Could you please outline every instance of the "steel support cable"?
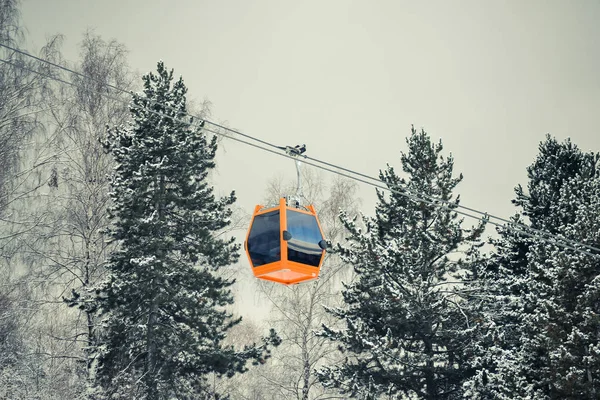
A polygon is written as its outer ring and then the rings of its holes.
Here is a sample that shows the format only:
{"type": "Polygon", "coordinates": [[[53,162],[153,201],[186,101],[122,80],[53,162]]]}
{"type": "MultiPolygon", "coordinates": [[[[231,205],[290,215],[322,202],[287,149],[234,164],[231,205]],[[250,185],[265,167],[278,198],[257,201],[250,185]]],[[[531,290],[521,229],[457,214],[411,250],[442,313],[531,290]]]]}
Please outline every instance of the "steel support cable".
{"type": "MultiPolygon", "coordinates": [[[[381,181],[371,176],[304,155],[300,155],[305,159],[313,162],[302,161],[306,164],[380,189],[389,191],[406,197],[414,201],[422,202],[478,220],[487,219],[487,223],[517,232],[529,237],[539,239],[547,243],[561,246],[589,256],[600,257],[600,249],[556,235],[533,228],[465,206],[448,201],[421,194],[422,197],[418,197],[411,191],[401,188],[393,188],[373,183],[381,181]],[[598,254],[590,253],[574,247],[579,246],[598,252],[598,254]],[[481,217],[457,210],[464,209],[481,215],[481,217]],[[491,221],[490,218],[505,222],[508,226],[491,221]],[[314,163],[318,163],[328,166],[324,167],[314,163]],[[349,174],[342,173],[338,171],[344,171],[349,174]],[[364,180],[368,179],[375,182],[364,180]]],[[[55,67],[93,81],[99,82],[122,93],[126,93],[135,97],[140,97],[137,94],[104,82],[99,81],[63,66],[35,56],[21,50],[0,43],[1,46],[55,67]]],[[[171,107],[167,107],[177,112],[247,138],[280,150],[280,147],[230,128],[214,123],[188,113],[184,113],[171,107]]],[[[114,101],[126,103],[135,108],[145,109],[149,112],[167,118],[171,118],[175,121],[192,126],[192,122],[182,120],[148,108],[148,107],[136,105],[125,99],[98,92],[101,95],[114,101]]],[[[45,77],[80,89],[85,89],[75,83],[64,80],[0,58],[0,61],[45,77]]],[[[203,129],[214,134],[276,154],[295,160],[296,158],[280,152],[262,147],[225,134],[221,132],[214,131],[204,127],[203,129]]],[[[149,102],[157,104],[154,100],[149,102]]]]}
{"type": "MultiPolygon", "coordinates": [[[[448,200],[441,199],[425,194],[420,194],[425,200],[421,200],[433,205],[437,202],[448,204],[454,207],[479,214],[489,218],[490,219],[494,219],[510,225],[519,227],[521,230],[525,230],[548,238],[553,238],[572,245],[578,245],[593,251],[600,253],[600,248],[599,248],[582,243],[554,234],[513,221],[484,212],[478,210],[470,207],[458,204],[457,205],[448,200]]],[[[382,182],[378,178],[335,165],[321,160],[305,156],[308,159],[352,174],[364,178],[377,182],[382,182]]],[[[396,185],[394,188],[400,191],[415,194],[415,192],[396,185]]]]}
{"type": "MultiPolygon", "coordinates": [[[[20,54],[31,58],[44,64],[49,65],[80,77],[103,85],[120,93],[127,94],[135,97],[139,97],[139,95],[132,91],[124,89],[107,82],[97,79],[56,63],[36,56],[23,50],[1,43],[0,46],[20,54]]],[[[201,119],[206,123],[258,142],[277,149],[277,146],[258,138],[256,138],[234,129],[226,127],[222,125],[200,117],[187,113],[181,113],[181,111],[169,106],[160,103],[160,106],[196,119],[201,119]]],[[[154,105],[158,104],[155,100],[146,100],[154,105]]],[[[77,87],[81,89],[85,89],[79,86],[77,87]]],[[[114,100],[116,98],[110,98],[114,100]]]]}
{"type": "MultiPolygon", "coordinates": [[[[573,245],[579,245],[583,247],[600,253],[600,248],[598,248],[574,241],[564,237],[546,232],[532,227],[484,212],[460,204],[456,205],[449,201],[435,198],[425,194],[418,194],[425,199],[428,204],[434,205],[435,202],[440,202],[471,212],[515,226],[527,231],[546,237],[554,238],[573,245]]],[[[109,83],[98,80],[64,66],[36,56],[17,48],[0,43],[1,46],[25,56],[30,57],[38,61],[76,75],[82,78],[97,82],[121,93],[137,96],[134,92],[123,89],[109,83]]],[[[182,113],[193,118],[202,119],[204,122],[225,130],[258,142],[273,148],[279,148],[278,146],[263,140],[244,133],[187,113],[182,113]]],[[[376,182],[380,182],[379,178],[374,177],[307,156],[302,156],[306,159],[362,177],[376,182]]],[[[396,187],[399,191],[405,191],[414,195],[415,193],[406,188],[396,187]]],[[[179,113],[180,111],[168,106],[160,105],[179,113]]],[[[154,100],[150,100],[150,103],[157,104],[154,100]]],[[[120,101],[115,98],[110,97],[114,100],[120,101]]]]}
{"type": "MultiPolygon", "coordinates": [[[[363,183],[367,185],[404,196],[415,202],[425,202],[448,211],[454,212],[461,215],[481,221],[487,217],[485,216],[481,217],[457,210],[457,205],[449,206],[440,204],[418,197],[412,195],[407,192],[394,189],[384,185],[378,184],[326,167],[311,162],[303,161],[306,164],[325,171],[363,183]]],[[[569,249],[582,254],[589,256],[600,258],[600,254],[591,253],[580,249],[565,243],[557,243],[557,240],[547,239],[526,231],[514,226],[512,221],[508,227],[497,222],[487,220],[487,223],[502,228],[511,230],[532,238],[538,239],[544,242],[569,249]]],[[[228,138],[268,152],[294,160],[296,160],[295,156],[290,156],[284,153],[280,153],[270,149],[264,148],[252,143],[246,142],[240,139],[230,137],[228,138]]],[[[203,127],[203,130],[216,134],[219,133],[203,127]]]]}

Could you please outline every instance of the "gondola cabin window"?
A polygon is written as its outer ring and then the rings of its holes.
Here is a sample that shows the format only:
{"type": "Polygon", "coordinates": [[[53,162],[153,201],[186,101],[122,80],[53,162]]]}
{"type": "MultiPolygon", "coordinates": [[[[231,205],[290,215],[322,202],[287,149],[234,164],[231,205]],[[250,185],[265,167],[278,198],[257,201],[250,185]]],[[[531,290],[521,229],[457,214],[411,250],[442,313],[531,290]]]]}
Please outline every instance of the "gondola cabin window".
{"type": "Polygon", "coordinates": [[[319,243],[323,238],[315,216],[288,209],[287,212],[287,230],[292,238],[287,240],[288,252],[288,260],[316,267],[319,266],[323,251],[319,245],[319,243]]]}
{"type": "Polygon", "coordinates": [[[256,267],[282,260],[281,259],[280,232],[280,213],[279,210],[255,216],[248,238],[248,244],[247,249],[254,267],[256,267]]]}

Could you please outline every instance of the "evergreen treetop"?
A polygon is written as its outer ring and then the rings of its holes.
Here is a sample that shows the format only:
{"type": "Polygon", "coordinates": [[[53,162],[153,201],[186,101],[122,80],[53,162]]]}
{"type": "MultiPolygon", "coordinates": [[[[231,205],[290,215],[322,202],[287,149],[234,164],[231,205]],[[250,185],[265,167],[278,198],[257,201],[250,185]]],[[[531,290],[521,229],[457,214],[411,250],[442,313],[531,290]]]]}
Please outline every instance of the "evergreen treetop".
{"type": "Polygon", "coordinates": [[[131,109],[132,119],[130,124],[110,130],[105,146],[114,156],[117,166],[111,183],[113,204],[109,211],[113,224],[109,233],[119,244],[119,249],[110,255],[107,279],[97,291],[96,301],[104,317],[103,331],[93,358],[98,363],[97,380],[105,395],[112,398],[169,399],[195,399],[209,392],[205,375],[212,373],[229,376],[246,370],[247,361],[262,362],[268,357],[267,342],[278,343],[274,333],[260,346],[252,346],[239,350],[222,345],[227,330],[239,322],[225,308],[234,302],[230,289],[235,280],[223,278],[220,270],[238,260],[239,245],[232,239],[222,239],[217,233],[229,224],[230,206],[235,200],[234,193],[218,200],[207,180],[208,172],[215,166],[216,138],[209,139],[201,128],[185,121],[187,89],[181,78],[173,83],[173,71],[168,71],[160,61],[156,73],[145,74],[143,94],[134,97],[131,109]]]}
{"type": "MultiPolygon", "coordinates": [[[[487,262],[479,287],[483,300],[477,299],[481,309],[481,335],[477,345],[478,351],[473,366],[479,372],[466,384],[469,399],[492,398],[575,399],[598,398],[597,377],[600,373],[596,362],[599,325],[594,315],[599,314],[597,299],[598,260],[554,244],[523,235],[508,226],[499,230],[500,238],[493,241],[496,249],[487,262]]],[[[516,198],[513,202],[520,209],[513,221],[594,246],[598,246],[598,210],[599,183],[597,167],[598,155],[592,152],[584,153],[568,139],[561,143],[548,135],[539,147],[539,153],[528,170],[527,193],[520,185],[515,188],[516,198]]]]}
{"type": "Polygon", "coordinates": [[[318,373],[323,383],[355,397],[373,399],[385,394],[390,398],[399,399],[408,396],[427,399],[442,399],[457,398],[465,371],[463,362],[470,325],[455,285],[463,264],[455,255],[476,244],[483,230],[484,223],[472,230],[461,228],[462,221],[451,208],[458,204],[458,197],[454,198],[453,191],[462,178],[453,176],[453,157],[442,157],[443,144],[432,142],[428,134],[413,129],[407,141],[409,151],[401,155],[402,167],[408,178],[400,178],[390,165],[379,177],[394,192],[388,198],[379,190],[375,218],[363,217],[365,232],[343,213],[341,217],[349,233],[348,243],[337,248],[343,259],[353,265],[358,278],[343,290],[344,307],[327,309],[347,325],[341,330],[324,327],[322,334],[336,341],[349,356],[345,365],[323,368],[318,373]],[[419,194],[450,202],[450,209],[416,199],[419,194]],[[410,193],[413,199],[402,194],[410,193]]]}

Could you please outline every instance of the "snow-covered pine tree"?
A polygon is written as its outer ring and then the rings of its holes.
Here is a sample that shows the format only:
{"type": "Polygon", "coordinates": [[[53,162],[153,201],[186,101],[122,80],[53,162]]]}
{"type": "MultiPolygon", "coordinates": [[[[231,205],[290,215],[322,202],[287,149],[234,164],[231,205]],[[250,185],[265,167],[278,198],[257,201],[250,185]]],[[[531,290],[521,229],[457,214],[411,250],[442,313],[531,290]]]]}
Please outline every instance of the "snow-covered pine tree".
{"type": "MultiPolygon", "coordinates": [[[[468,398],[519,399],[575,399],[598,398],[598,373],[597,350],[600,328],[596,315],[600,312],[598,302],[597,277],[600,270],[598,260],[518,233],[510,229],[499,229],[501,239],[494,241],[496,248],[481,279],[483,298],[481,302],[483,333],[473,367],[479,371],[466,385],[468,398]]],[[[519,206],[532,227],[556,234],[594,246],[598,246],[598,155],[590,152],[584,153],[568,140],[561,144],[549,136],[540,144],[538,157],[528,169],[529,180],[527,194],[519,184],[516,189],[517,198],[513,202],[519,206]]],[[[516,215],[513,220],[522,223],[521,215],[516,215]]]]}
{"type": "MultiPolygon", "coordinates": [[[[552,398],[579,399],[596,399],[600,397],[600,254],[595,251],[596,257],[587,256],[553,246],[545,264],[554,266],[555,276],[550,277],[552,283],[550,287],[560,301],[560,306],[540,308],[549,324],[543,332],[551,343],[549,378],[552,398]]],[[[574,221],[565,225],[562,231],[565,237],[600,249],[600,175],[598,170],[589,165],[584,167],[582,173],[569,181],[562,189],[559,207],[575,214],[574,221]]],[[[544,252],[535,255],[538,260],[544,256],[544,252]]]]}
{"type": "MultiPolygon", "coordinates": [[[[528,375],[531,388],[530,397],[536,399],[598,399],[600,395],[600,280],[600,258],[585,255],[557,246],[537,242],[531,246],[529,256],[529,273],[531,277],[525,304],[529,312],[523,315],[525,332],[528,340],[523,343],[520,360],[524,361],[523,370],[528,371],[535,367],[535,372],[528,375]]],[[[556,206],[565,214],[571,213],[574,219],[561,227],[560,232],[571,239],[599,248],[600,209],[598,176],[592,178],[586,174],[588,170],[564,183],[556,206]]]]}
{"type": "MultiPolygon", "coordinates": [[[[346,329],[338,330],[324,326],[322,334],[336,341],[348,355],[346,364],[322,368],[318,373],[324,385],[336,387],[344,394],[361,399],[399,399],[403,398],[442,399],[459,398],[461,384],[467,373],[464,360],[471,332],[469,318],[457,293],[457,284],[461,268],[460,253],[477,246],[485,224],[468,231],[461,227],[462,221],[453,211],[393,193],[388,197],[379,191],[375,218],[362,217],[367,230],[363,233],[354,219],[349,219],[343,212],[341,217],[349,233],[348,244],[337,248],[344,260],[352,264],[357,275],[355,282],[346,285],[343,294],[345,307],[327,309],[346,323],[346,329]]],[[[409,151],[401,156],[402,167],[409,179],[400,178],[391,166],[379,176],[388,188],[434,197],[457,205],[460,199],[451,193],[463,177],[453,177],[453,157],[442,157],[443,143],[433,143],[425,131],[417,132],[413,126],[411,135],[407,140],[409,151]]]]}
{"type": "MultiPolygon", "coordinates": [[[[529,396],[536,399],[598,399],[599,373],[597,366],[600,325],[593,315],[600,312],[596,278],[600,272],[598,259],[585,256],[562,247],[534,241],[528,253],[528,282],[523,319],[524,336],[528,339],[523,341],[519,360],[523,362],[522,368],[530,386],[529,396]]],[[[531,221],[532,226],[578,241],[597,246],[598,229],[597,186],[598,173],[597,168],[598,155],[591,152],[584,153],[568,140],[561,144],[549,137],[541,146],[539,157],[530,169],[529,195],[517,191],[517,201],[531,221]]]]}
{"type": "Polygon", "coordinates": [[[111,129],[105,144],[118,164],[111,182],[113,204],[109,212],[113,223],[110,233],[120,246],[110,255],[107,280],[98,288],[96,300],[104,318],[102,332],[94,355],[97,368],[94,397],[116,399],[184,399],[219,398],[216,393],[207,394],[206,375],[213,372],[230,376],[246,370],[247,361],[262,362],[269,355],[268,342],[278,341],[274,333],[261,345],[235,349],[221,344],[228,329],[240,322],[224,309],[234,301],[229,288],[234,281],[219,276],[219,269],[237,261],[239,247],[232,238],[225,241],[216,233],[229,224],[230,206],[235,200],[234,194],[218,199],[207,181],[207,174],[215,165],[214,159],[217,147],[216,137],[210,139],[201,130],[181,121],[186,117],[186,88],[181,78],[173,83],[173,71],[167,71],[163,62],[158,62],[157,72],[143,76],[143,94],[134,96],[131,109],[132,121],[129,125],[111,129]]]}
{"type": "MultiPolygon", "coordinates": [[[[526,289],[528,285],[527,259],[526,254],[531,243],[528,237],[504,227],[497,229],[501,239],[490,239],[490,243],[495,246],[492,255],[479,256],[481,262],[469,264],[472,268],[465,283],[469,306],[476,323],[468,363],[474,373],[463,382],[464,398],[480,400],[488,399],[507,400],[522,398],[528,391],[527,380],[520,369],[520,343],[522,331],[522,321],[526,289]]],[[[510,219],[514,224],[525,222],[517,215],[510,219]]]]}

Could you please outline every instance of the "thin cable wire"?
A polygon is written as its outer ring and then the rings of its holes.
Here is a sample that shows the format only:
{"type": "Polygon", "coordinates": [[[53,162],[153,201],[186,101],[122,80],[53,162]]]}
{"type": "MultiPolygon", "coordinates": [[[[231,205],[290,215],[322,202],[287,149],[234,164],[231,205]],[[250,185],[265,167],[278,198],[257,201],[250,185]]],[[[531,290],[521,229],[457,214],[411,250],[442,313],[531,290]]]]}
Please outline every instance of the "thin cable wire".
{"type": "MultiPolygon", "coordinates": [[[[366,184],[384,190],[399,194],[415,201],[425,202],[440,208],[480,221],[488,217],[487,213],[480,217],[457,210],[457,205],[450,203],[451,207],[420,197],[415,196],[403,191],[398,190],[346,174],[311,162],[303,161],[305,164],[366,184]]],[[[223,136],[238,142],[294,160],[297,159],[295,157],[253,144],[231,136],[225,135],[221,132],[214,131],[204,127],[203,129],[216,135],[223,136]]],[[[74,87],[82,89],[79,85],[55,77],[6,60],[0,59],[0,61],[45,77],[74,87]]],[[[488,219],[487,223],[506,229],[510,229],[530,237],[540,239],[544,242],[557,245],[557,243],[553,241],[514,227],[514,223],[510,222],[510,227],[503,226],[488,219]]],[[[193,127],[193,123],[169,116],[163,113],[132,103],[129,105],[140,109],[144,109],[149,112],[167,118],[171,118],[176,121],[193,127]]],[[[600,255],[596,255],[576,248],[568,244],[563,243],[561,246],[589,256],[600,257],[600,255]]],[[[108,95],[100,92],[99,94],[115,101],[127,103],[124,99],[108,95]]],[[[342,169],[352,173],[352,171],[327,163],[335,168],[342,169]]],[[[365,176],[369,179],[374,179],[366,175],[354,173],[365,176]]],[[[302,156],[306,159],[309,157],[302,156]]],[[[443,203],[439,199],[438,202],[443,203]]]]}
{"type": "MultiPolygon", "coordinates": [[[[33,55],[23,50],[0,43],[0,46],[4,47],[20,54],[34,59],[38,61],[76,75],[82,78],[97,82],[121,93],[137,96],[133,91],[130,91],[86,75],[66,67],[33,55]]],[[[540,235],[544,235],[557,236],[540,230],[484,212],[462,205],[456,205],[449,201],[441,199],[437,199],[430,196],[421,194],[420,195],[431,202],[437,201],[451,205],[455,207],[489,217],[491,219],[495,219],[508,224],[516,225],[526,230],[534,232],[540,235]]],[[[342,167],[317,159],[304,155],[304,158],[321,164],[347,172],[380,183],[378,178],[371,176],[342,167]]],[[[208,123],[212,125],[258,142],[274,148],[278,148],[278,146],[244,133],[204,119],[205,123],[208,123]]],[[[161,104],[161,106],[176,112],[180,114],[180,110],[177,110],[172,107],[161,104]]],[[[583,244],[578,243],[592,250],[600,252],[600,248],[596,248],[583,244]]],[[[579,244],[561,236],[558,236],[564,241],[574,244],[579,244]]],[[[410,189],[396,187],[399,189],[414,194],[410,189]]],[[[186,112],[182,114],[195,118],[200,118],[186,112]]],[[[150,99],[146,100],[152,104],[158,104],[157,102],[150,99]]],[[[111,99],[119,101],[117,98],[111,97],[111,99]]]]}
{"type": "MultiPolygon", "coordinates": [[[[132,91],[121,88],[108,82],[103,81],[79,72],[64,66],[36,56],[23,50],[0,43],[0,46],[45,64],[49,65],[80,77],[103,85],[120,93],[127,94],[134,97],[139,97],[139,95],[132,91]]],[[[226,127],[222,125],[200,117],[187,113],[188,112],[183,113],[179,110],[164,104],[160,104],[152,99],[144,99],[154,105],[159,105],[177,113],[181,113],[192,118],[205,120],[204,122],[214,126],[231,132],[274,148],[277,148],[277,146],[258,138],[252,136],[231,128],[226,127]]],[[[83,89],[82,87],[78,86],[78,88],[83,89]]],[[[116,98],[110,98],[114,100],[116,98]]]]}
{"type": "MultiPolygon", "coordinates": [[[[554,238],[573,245],[578,245],[593,251],[600,252],[600,248],[598,248],[566,238],[566,237],[554,234],[513,221],[466,206],[460,204],[456,205],[449,201],[435,198],[431,196],[421,193],[420,196],[427,200],[427,203],[433,205],[437,202],[441,202],[452,206],[461,209],[488,217],[489,220],[493,219],[508,224],[519,227],[523,230],[529,231],[547,238],[554,238]]],[[[23,50],[0,43],[1,46],[15,52],[34,59],[38,61],[76,75],[84,79],[90,80],[104,85],[118,92],[134,96],[139,96],[133,92],[91,77],[56,63],[43,59],[23,50]]],[[[279,147],[271,143],[236,130],[211,121],[188,113],[182,113],[192,118],[201,119],[206,123],[265,145],[270,147],[279,149],[279,147]]],[[[371,180],[375,182],[381,182],[378,178],[358,172],[307,156],[302,156],[306,159],[364,178],[371,180]]],[[[172,107],[161,104],[161,106],[181,114],[181,110],[177,110],[172,107]]],[[[395,187],[398,189],[410,193],[414,195],[416,193],[406,188],[395,187]]],[[[158,104],[156,101],[148,99],[146,100],[155,105],[158,104]]],[[[112,100],[121,101],[114,97],[110,97],[112,100]]],[[[58,80],[64,83],[66,81],[58,80]]]]}
{"type": "MultiPolygon", "coordinates": [[[[494,219],[510,225],[517,226],[522,229],[549,238],[559,239],[564,242],[573,245],[579,245],[586,248],[600,253],[600,248],[599,248],[575,241],[559,235],[554,234],[513,221],[484,212],[478,210],[470,207],[458,204],[457,205],[448,200],[440,199],[426,194],[420,193],[427,203],[433,205],[437,202],[445,203],[454,207],[479,214],[487,217],[490,219],[494,219]]],[[[382,182],[378,178],[345,168],[317,159],[305,155],[305,158],[328,166],[333,167],[352,174],[358,176],[377,182],[382,182]]],[[[401,191],[411,194],[415,194],[415,191],[395,185],[394,188],[401,191]]]]}
{"type": "MultiPolygon", "coordinates": [[[[381,189],[401,195],[414,201],[423,202],[471,218],[481,221],[485,219],[492,225],[505,229],[509,229],[529,237],[539,239],[547,243],[564,247],[589,256],[600,257],[600,254],[593,254],[574,247],[581,246],[600,253],[600,249],[546,232],[512,221],[444,200],[421,194],[420,197],[408,190],[401,188],[400,190],[362,179],[356,176],[379,182],[377,178],[323,161],[302,155],[305,160],[315,161],[313,163],[305,161],[303,162],[314,167],[381,189]],[[464,209],[482,215],[482,217],[476,216],[456,209],[464,209]],[[491,218],[507,223],[508,227],[490,220],[491,218]],[[314,163],[315,162],[337,169],[337,171],[314,163]],[[347,175],[339,171],[344,171],[357,176],[347,175]]],[[[126,93],[138,98],[137,94],[97,80],[63,66],[40,58],[18,49],[0,43],[1,46],[60,69],[94,81],[99,82],[120,92],[126,93]]],[[[243,133],[206,120],[188,113],[184,113],[171,107],[167,107],[179,113],[215,126],[274,148],[280,149],[279,147],[270,143],[243,133]]],[[[149,112],[191,126],[195,125],[191,122],[179,119],[117,97],[111,96],[102,92],[97,92],[101,95],[112,100],[128,104],[132,107],[145,109],[149,112]]],[[[295,156],[290,155],[262,147],[205,127],[203,129],[214,134],[282,156],[295,160],[295,156]]],[[[45,77],[80,89],[85,89],[75,83],[64,80],[0,58],[0,61],[45,77]]],[[[150,99],[150,103],[159,104],[150,99]]]]}
{"type": "MultiPolygon", "coordinates": [[[[480,217],[462,211],[456,210],[456,204],[451,207],[440,204],[436,204],[427,200],[410,194],[406,192],[396,190],[386,186],[378,184],[341,172],[310,162],[302,161],[306,164],[322,170],[330,172],[365,184],[377,188],[404,196],[415,202],[425,202],[448,211],[456,213],[480,221],[484,220],[487,216],[480,217]]],[[[514,222],[510,222],[510,226],[506,226],[493,221],[487,220],[487,223],[504,229],[508,229],[522,234],[528,237],[534,238],[550,244],[566,248],[585,255],[600,258],[600,254],[591,253],[572,246],[566,243],[558,243],[550,239],[538,236],[514,226],[514,222]]],[[[255,144],[232,137],[228,138],[268,152],[294,160],[297,158],[284,153],[280,153],[273,150],[261,147],[255,144]]],[[[203,127],[203,130],[216,134],[219,133],[203,127]]]]}
{"type": "MultiPolygon", "coordinates": [[[[554,244],[558,243],[544,237],[540,237],[530,233],[525,230],[515,228],[515,223],[509,220],[510,228],[489,220],[489,215],[475,210],[474,212],[484,215],[482,218],[474,215],[457,210],[458,205],[441,200],[431,200],[413,195],[404,190],[396,190],[392,188],[371,182],[346,174],[309,162],[303,161],[307,164],[320,169],[384,190],[386,190],[406,197],[414,201],[424,202],[443,209],[471,218],[476,219],[480,221],[485,218],[488,218],[487,222],[493,225],[518,232],[526,236],[539,239],[547,243],[554,244]],[[443,205],[438,203],[443,203],[450,204],[451,206],[443,205]]],[[[0,59],[0,61],[29,71],[40,75],[77,88],[83,89],[81,86],[61,79],[6,60],[0,59]]],[[[203,129],[207,131],[269,152],[295,160],[295,157],[259,146],[216,131],[205,128],[203,129]]],[[[145,109],[149,112],[164,117],[169,118],[192,127],[193,123],[169,116],[163,113],[141,106],[131,103],[130,106],[141,109],[145,109]]],[[[318,160],[303,156],[306,159],[322,163],[347,172],[373,180],[375,180],[375,178],[351,170],[318,160]]],[[[588,255],[595,256],[594,254],[580,250],[568,244],[563,243],[563,247],[588,255]]],[[[108,95],[100,92],[99,94],[113,100],[125,103],[129,103],[124,99],[108,95]]],[[[549,237],[554,235],[543,232],[549,237]]],[[[589,246],[575,242],[578,245],[589,246]]],[[[561,237],[554,238],[560,241],[561,237]]],[[[195,116],[185,113],[193,118],[195,116]]],[[[278,148],[277,146],[272,145],[270,146],[278,148]]],[[[222,127],[224,129],[229,130],[228,128],[222,127]]]]}

